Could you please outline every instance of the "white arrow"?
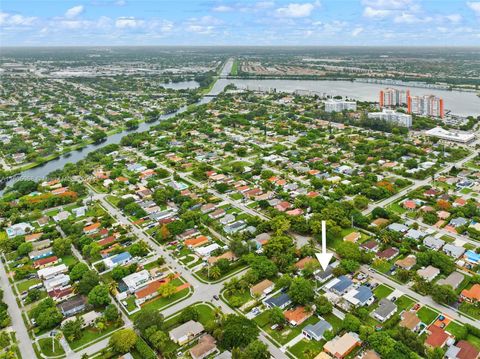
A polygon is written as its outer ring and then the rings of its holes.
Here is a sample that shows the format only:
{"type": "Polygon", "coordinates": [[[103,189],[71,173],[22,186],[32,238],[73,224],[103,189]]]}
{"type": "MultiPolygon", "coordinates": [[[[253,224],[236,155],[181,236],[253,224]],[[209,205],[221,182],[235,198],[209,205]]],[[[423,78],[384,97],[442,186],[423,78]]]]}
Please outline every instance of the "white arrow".
{"type": "Polygon", "coordinates": [[[324,271],[325,271],[329,263],[333,256],[333,253],[327,253],[326,244],[326,223],[327,222],[323,221],[321,222],[322,226],[322,253],[316,253],[316,256],[320,264],[324,271]]]}

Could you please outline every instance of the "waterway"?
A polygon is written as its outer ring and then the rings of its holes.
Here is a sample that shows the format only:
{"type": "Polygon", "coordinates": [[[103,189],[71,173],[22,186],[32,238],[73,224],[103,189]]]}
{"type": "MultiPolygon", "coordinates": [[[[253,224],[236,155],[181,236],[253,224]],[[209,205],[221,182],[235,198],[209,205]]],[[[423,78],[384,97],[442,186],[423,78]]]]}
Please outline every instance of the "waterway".
{"type": "MultiPolygon", "coordinates": [[[[253,90],[272,90],[289,92],[302,91],[309,91],[334,96],[338,95],[364,101],[376,101],[380,89],[384,88],[383,85],[344,81],[271,80],[256,80],[226,79],[233,65],[233,59],[229,59],[220,72],[220,77],[211,89],[197,104],[209,103],[214,97],[222,92],[227,85],[233,84],[240,88],[247,88],[253,90]]],[[[10,186],[20,179],[31,179],[37,181],[44,180],[47,174],[62,167],[68,163],[75,163],[83,159],[90,153],[109,144],[118,144],[126,134],[147,131],[158,123],[157,121],[152,123],[141,123],[137,129],[130,131],[123,131],[108,137],[104,142],[89,145],[23,172],[19,175],[7,181],[5,185],[10,186]]],[[[446,108],[459,115],[480,115],[480,99],[474,93],[416,88],[411,90],[413,95],[434,94],[444,98],[446,108]]],[[[188,107],[183,107],[170,114],[160,116],[159,121],[167,119],[185,111],[188,107]]],[[[182,86],[194,86],[194,84],[178,83],[182,86]]],[[[1,195],[4,190],[0,190],[1,195]]]]}

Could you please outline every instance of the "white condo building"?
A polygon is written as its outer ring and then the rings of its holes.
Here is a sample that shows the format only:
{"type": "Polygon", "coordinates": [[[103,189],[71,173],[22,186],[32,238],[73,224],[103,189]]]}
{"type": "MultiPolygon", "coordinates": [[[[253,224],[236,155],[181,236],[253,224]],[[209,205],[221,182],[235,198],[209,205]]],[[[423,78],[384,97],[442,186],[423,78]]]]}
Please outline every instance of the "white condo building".
{"type": "Polygon", "coordinates": [[[408,127],[408,128],[412,126],[412,116],[410,115],[399,112],[395,112],[394,110],[383,109],[382,112],[378,112],[368,113],[368,118],[381,120],[396,124],[404,127],[408,127]]]}
{"type": "Polygon", "coordinates": [[[357,107],[357,106],[355,101],[348,101],[332,99],[329,99],[325,101],[325,111],[328,112],[341,112],[344,110],[351,110],[356,111],[357,107]]]}

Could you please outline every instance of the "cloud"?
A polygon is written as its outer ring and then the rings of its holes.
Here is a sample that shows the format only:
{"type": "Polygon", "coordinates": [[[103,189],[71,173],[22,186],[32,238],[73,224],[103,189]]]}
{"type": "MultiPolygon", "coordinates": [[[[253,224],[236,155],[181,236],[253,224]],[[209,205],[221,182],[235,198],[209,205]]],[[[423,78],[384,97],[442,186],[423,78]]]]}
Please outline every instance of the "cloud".
{"type": "Polygon", "coordinates": [[[410,5],[414,5],[411,0],[362,0],[362,4],[368,7],[379,10],[399,10],[404,9],[410,5]]]}
{"type": "Polygon", "coordinates": [[[432,21],[434,19],[431,17],[426,17],[422,18],[415,15],[411,13],[404,12],[400,15],[395,16],[394,21],[396,23],[412,24],[423,23],[427,23],[432,21]]]}
{"type": "Polygon", "coordinates": [[[283,7],[276,9],[275,14],[280,17],[291,18],[298,18],[307,17],[311,14],[314,9],[320,5],[317,1],[316,3],[302,3],[304,4],[296,3],[291,3],[283,7]]]}
{"type": "Polygon", "coordinates": [[[224,23],[220,19],[210,16],[205,16],[198,18],[191,18],[186,21],[186,30],[189,32],[205,35],[208,35],[214,33],[218,26],[224,23]]]}
{"type": "Polygon", "coordinates": [[[445,16],[445,18],[453,23],[457,23],[461,21],[462,20],[462,16],[459,14],[453,14],[445,16]]]}
{"type": "Polygon", "coordinates": [[[477,16],[480,16],[480,2],[474,2],[469,1],[468,0],[467,5],[477,16]]]}
{"type": "Polygon", "coordinates": [[[132,29],[140,27],[144,25],[144,20],[139,19],[132,17],[120,17],[115,20],[115,25],[117,28],[126,29],[132,29]]]}
{"type": "Polygon", "coordinates": [[[215,12],[230,12],[234,10],[234,8],[230,6],[222,5],[221,5],[214,7],[212,10],[215,12]]]}
{"type": "Polygon", "coordinates": [[[84,6],[83,5],[79,5],[68,9],[65,13],[64,16],[67,18],[71,19],[76,17],[81,14],[84,10],[84,6]]]}
{"type": "Polygon", "coordinates": [[[22,27],[26,27],[31,26],[37,21],[37,17],[29,17],[18,14],[13,14],[5,12],[0,12],[0,26],[5,26],[16,27],[14,26],[22,27]]]}
{"type": "Polygon", "coordinates": [[[356,28],[352,31],[352,36],[356,37],[357,36],[365,30],[361,27],[358,27],[356,28]]]}
{"type": "Polygon", "coordinates": [[[384,18],[390,16],[392,12],[391,10],[377,9],[367,6],[364,10],[363,15],[368,18],[384,18]]]}

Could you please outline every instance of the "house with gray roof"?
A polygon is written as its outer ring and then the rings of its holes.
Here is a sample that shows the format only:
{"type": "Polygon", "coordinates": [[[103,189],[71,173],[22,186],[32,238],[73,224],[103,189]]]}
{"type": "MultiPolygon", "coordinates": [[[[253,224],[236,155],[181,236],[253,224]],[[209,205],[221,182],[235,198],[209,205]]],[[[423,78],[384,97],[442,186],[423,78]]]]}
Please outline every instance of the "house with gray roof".
{"type": "Polygon", "coordinates": [[[452,219],[449,223],[449,225],[454,226],[452,227],[457,228],[468,224],[468,220],[462,217],[452,219]]]}
{"type": "Polygon", "coordinates": [[[379,305],[372,314],[373,317],[383,323],[384,322],[394,315],[394,314],[397,310],[397,308],[396,304],[385,298],[382,298],[379,303],[379,305]]]}
{"type": "Polygon", "coordinates": [[[439,285],[450,285],[453,289],[457,289],[464,279],[464,275],[458,272],[454,271],[447,277],[443,279],[438,280],[437,283],[439,285]]]}
{"type": "Polygon", "coordinates": [[[453,244],[449,243],[447,243],[443,248],[444,253],[456,259],[460,258],[464,253],[465,252],[465,248],[460,246],[457,246],[453,244]]]}
{"type": "Polygon", "coordinates": [[[269,298],[264,301],[264,304],[269,308],[280,307],[278,308],[282,309],[286,308],[290,303],[291,305],[291,300],[287,293],[283,293],[278,296],[269,298]]]}
{"type": "Polygon", "coordinates": [[[433,250],[439,250],[445,243],[445,241],[439,238],[436,238],[432,236],[427,236],[429,237],[424,238],[423,243],[425,246],[433,250]]]}
{"type": "Polygon", "coordinates": [[[406,233],[409,229],[409,227],[399,223],[392,223],[387,227],[389,230],[401,233],[406,233]]]}
{"type": "Polygon", "coordinates": [[[346,293],[350,288],[353,284],[353,282],[351,279],[344,275],[334,279],[326,284],[325,287],[328,290],[338,295],[342,295],[346,293]]]}
{"type": "Polygon", "coordinates": [[[419,230],[413,229],[408,230],[408,231],[405,236],[409,238],[411,238],[415,240],[418,240],[426,236],[428,234],[424,232],[419,230]]]}
{"type": "Polygon", "coordinates": [[[323,319],[312,325],[311,323],[303,328],[302,333],[307,339],[319,341],[323,339],[323,335],[326,331],[330,331],[334,328],[326,321],[323,319]]]}

